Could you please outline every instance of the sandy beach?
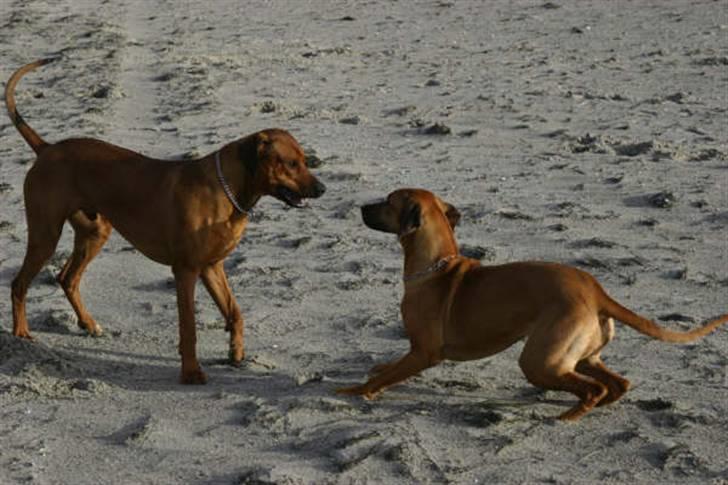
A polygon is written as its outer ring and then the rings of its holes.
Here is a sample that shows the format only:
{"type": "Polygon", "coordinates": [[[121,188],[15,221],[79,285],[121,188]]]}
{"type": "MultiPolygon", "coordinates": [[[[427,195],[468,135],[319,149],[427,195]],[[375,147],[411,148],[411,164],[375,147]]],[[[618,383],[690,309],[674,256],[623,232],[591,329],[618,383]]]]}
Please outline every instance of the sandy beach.
{"type": "Polygon", "coordinates": [[[457,207],[463,215],[456,233],[462,252],[489,265],[522,260],[552,260],[591,271],[616,300],[666,327],[685,331],[728,311],[728,1],[613,1],[343,0],[339,1],[7,0],[0,2],[0,78],[4,84],[15,69],[38,58],[60,57],[24,78],[16,91],[18,109],[33,128],[51,143],[72,136],[96,137],[157,158],[194,159],[255,131],[276,126],[290,131],[305,148],[327,193],[298,210],[269,197],[258,202],[242,241],[225,262],[227,273],[245,319],[246,361],[240,369],[228,365],[225,321],[200,283],[197,292],[198,355],[210,381],[204,386],[179,385],[177,307],[171,270],[144,257],[116,233],[84,275],[81,292],[88,309],[106,331],[100,339],[84,336],[55,276],[72,250],[73,231],[67,226],[56,253],[32,284],[26,304],[33,342],[13,338],[10,284],[23,260],[27,238],[22,186],[35,155],[4,115],[0,129],[0,484],[576,483],[728,483],[728,329],[724,327],[700,341],[681,345],[658,342],[618,323],[616,337],[603,354],[605,362],[635,385],[619,403],[595,410],[574,424],[552,419],[577,402],[571,394],[534,389],[522,375],[517,362],[522,343],[487,359],[463,363],[445,362],[369,401],[336,395],[335,388],[364,381],[370,366],[402,355],[409,347],[400,316],[402,253],[395,237],[365,228],[358,207],[399,187],[426,187],[457,207]]]}

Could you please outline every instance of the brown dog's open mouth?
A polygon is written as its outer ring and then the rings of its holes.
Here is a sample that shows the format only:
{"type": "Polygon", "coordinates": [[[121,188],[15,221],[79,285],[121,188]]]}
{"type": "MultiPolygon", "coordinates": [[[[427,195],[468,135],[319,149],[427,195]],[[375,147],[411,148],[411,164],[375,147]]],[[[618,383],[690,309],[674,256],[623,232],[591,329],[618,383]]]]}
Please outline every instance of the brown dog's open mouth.
{"type": "Polygon", "coordinates": [[[293,207],[300,208],[305,207],[305,204],[301,195],[288,188],[283,186],[279,186],[276,190],[275,197],[284,202],[288,205],[293,207]]]}

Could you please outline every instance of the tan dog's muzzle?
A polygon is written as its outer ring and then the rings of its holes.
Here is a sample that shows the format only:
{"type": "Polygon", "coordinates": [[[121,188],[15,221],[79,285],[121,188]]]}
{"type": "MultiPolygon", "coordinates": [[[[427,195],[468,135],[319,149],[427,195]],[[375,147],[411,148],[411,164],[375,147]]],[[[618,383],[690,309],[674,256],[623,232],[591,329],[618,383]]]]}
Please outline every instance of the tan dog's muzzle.
{"type": "Polygon", "coordinates": [[[361,207],[362,219],[366,226],[372,229],[389,233],[397,233],[399,229],[398,227],[393,227],[391,217],[386,217],[388,212],[392,212],[386,200],[381,202],[368,204],[361,207]]]}

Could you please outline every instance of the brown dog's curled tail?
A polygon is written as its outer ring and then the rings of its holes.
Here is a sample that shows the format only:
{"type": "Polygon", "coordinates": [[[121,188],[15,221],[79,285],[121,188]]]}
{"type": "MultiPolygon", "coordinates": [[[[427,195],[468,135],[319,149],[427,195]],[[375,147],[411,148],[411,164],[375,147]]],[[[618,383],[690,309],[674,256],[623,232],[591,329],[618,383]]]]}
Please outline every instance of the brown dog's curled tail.
{"type": "Polygon", "coordinates": [[[48,145],[24,120],[17,110],[14,93],[15,87],[19,81],[26,73],[55,60],[55,58],[48,58],[39,60],[23,66],[14,72],[8,81],[5,90],[5,98],[8,114],[12,122],[21,135],[37,154],[48,145]]]}
{"type": "Polygon", "coordinates": [[[639,332],[662,341],[681,343],[692,341],[709,334],[718,327],[728,322],[728,314],[719,317],[706,323],[701,327],[685,332],[679,332],[673,331],[660,327],[654,322],[639,315],[624,307],[602,291],[601,305],[601,311],[605,314],[631,327],[639,332]]]}

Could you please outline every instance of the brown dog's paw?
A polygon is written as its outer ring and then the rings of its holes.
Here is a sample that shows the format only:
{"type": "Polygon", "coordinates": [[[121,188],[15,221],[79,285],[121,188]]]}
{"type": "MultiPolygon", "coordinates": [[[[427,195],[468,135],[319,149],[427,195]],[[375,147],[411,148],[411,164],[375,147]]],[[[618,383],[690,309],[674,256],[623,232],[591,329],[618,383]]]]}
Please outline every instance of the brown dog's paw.
{"type": "Polygon", "coordinates": [[[20,331],[13,330],[13,335],[19,338],[25,339],[31,341],[35,340],[34,339],[30,334],[28,330],[24,330],[20,331]]]}
{"type": "Polygon", "coordinates": [[[234,348],[230,348],[228,356],[230,365],[236,367],[240,367],[245,357],[245,354],[242,348],[238,349],[234,348]]]}
{"type": "Polygon", "coordinates": [[[207,380],[207,375],[200,369],[188,372],[183,372],[180,379],[180,383],[187,385],[199,385],[206,384],[207,380]]]}
{"type": "Polygon", "coordinates": [[[101,337],[103,334],[103,328],[99,325],[94,322],[83,322],[79,321],[78,326],[83,330],[90,336],[95,337],[101,337]]]}

